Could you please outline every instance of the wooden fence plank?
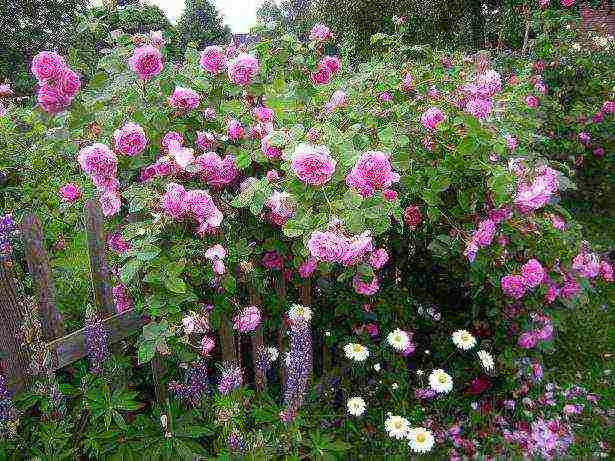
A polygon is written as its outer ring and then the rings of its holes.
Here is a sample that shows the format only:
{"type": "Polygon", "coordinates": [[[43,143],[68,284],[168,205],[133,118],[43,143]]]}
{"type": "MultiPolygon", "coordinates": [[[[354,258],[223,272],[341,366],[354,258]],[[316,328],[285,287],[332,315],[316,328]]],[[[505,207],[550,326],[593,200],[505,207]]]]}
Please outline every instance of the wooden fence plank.
{"type": "MultiPolygon", "coordinates": [[[[55,340],[48,343],[49,352],[55,356],[54,365],[53,369],[57,370],[66,366],[86,356],[87,352],[85,337],[85,327],[61,338],[55,340]]],[[[140,330],[145,322],[142,316],[134,308],[127,311],[106,318],[101,322],[109,335],[109,341],[111,344],[119,342],[124,338],[140,330]]]]}
{"type": "Polygon", "coordinates": [[[49,262],[49,257],[44,244],[42,228],[36,216],[30,213],[25,216],[21,224],[22,240],[24,244],[25,254],[28,265],[29,271],[35,283],[39,305],[40,320],[44,340],[51,340],[64,335],[64,330],[63,319],[57,307],[56,300],[56,292],[49,262]]]}
{"type": "MultiPolygon", "coordinates": [[[[262,318],[260,323],[252,334],[251,337],[252,355],[253,367],[255,375],[255,385],[257,392],[262,392],[266,390],[267,384],[267,378],[266,373],[262,365],[262,359],[261,355],[266,353],[265,351],[263,333],[263,324],[264,318],[262,318]]],[[[250,304],[258,307],[261,311],[261,315],[264,316],[262,309],[260,296],[255,288],[252,284],[248,285],[250,304]]]]}
{"type": "Polygon", "coordinates": [[[110,273],[106,255],[106,240],[103,223],[103,215],[98,200],[87,200],[85,207],[85,213],[88,247],[90,259],[91,274],[94,291],[95,302],[99,310],[105,315],[114,315],[116,312],[112,292],[110,280],[110,273]]]}
{"type": "Polygon", "coordinates": [[[26,307],[20,298],[17,286],[17,282],[13,275],[9,261],[0,261],[0,357],[1,369],[7,380],[9,388],[13,393],[23,390],[28,381],[30,360],[28,348],[20,334],[26,307]]]}
{"type": "Polygon", "coordinates": [[[224,362],[233,363],[237,363],[238,358],[236,347],[233,326],[231,321],[226,314],[221,314],[220,332],[222,356],[224,362]]]}

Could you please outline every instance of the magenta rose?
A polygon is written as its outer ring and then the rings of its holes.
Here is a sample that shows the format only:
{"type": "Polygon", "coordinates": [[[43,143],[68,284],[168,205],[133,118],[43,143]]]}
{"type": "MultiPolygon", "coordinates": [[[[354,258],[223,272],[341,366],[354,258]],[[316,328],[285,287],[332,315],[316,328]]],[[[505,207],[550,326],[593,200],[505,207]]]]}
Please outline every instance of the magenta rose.
{"type": "Polygon", "coordinates": [[[114,134],[115,146],[115,150],[120,153],[129,156],[134,156],[143,152],[147,146],[148,142],[145,132],[141,126],[132,122],[128,122],[120,129],[115,130],[114,134]]]}
{"type": "Polygon", "coordinates": [[[300,180],[307,184],[317,186],[323,185],[331,179],[335,170],[336,162],[331,156],[327,146],[312,146],[303,144],[296,147],[291,164],[291,169],[300,180]]]}
{"type": "Polygon", "coordinates": [[[172,144],[175,144],[176,147],[181,147],[184,142],[184,138],[180,133],[173,131],[166,133],[161,142],[162,147],[166,150],[170,150],[172,144]]]}
{"type": "Polygon", "coordinates": [[[224,51],[221,47],[217,46],[207,46],[201,53],[200,60],[200,64],[203,70],[215,75],[220,73],[226,68],[227,60],[226,55],[224,51]]]}
{"type": "Polygon", "coordinates": [[[70,97],[62,93],[57,86],[46,83],[42,83],[38,88],[37,97],[37,101],[43,110],[51,114],[56,114],[64,110],[69,107],[71,102],[70,97]]]}
{"type": "Polygon", "coordinates": [[[201,131],[197,131],[197,138],[196,143],[199,148],[203,150],[209,151],[214,149],[216,145],[216,138],[214,133],[201,131]]]}
{"type": "Polygon", "coordinates": [[[67,67],[66,63],[63,57],[54,52],[44,51],[37,54],[32,60],[31,69],[32,74],[41,82],[48,80],[57,78],[63,69],[67,67]]]}
{"type": "Polygon", "coordinates": [[[517,275],[508,275],[501,278],[501,287],[505,295],[506,295],[515,299],[520,299],[525,295],[526,287],[523,276],[517,275]]]}
{"type": "Polygon", "coordinates": [[[255,306],[249,306],[242,310],[234,319],[234,323],[233,328],[241,333],[245,333],[253,331],[257,328],[261,321],[261,314],[259,309],[255,306]]]}
{"type": "Polygon", "coordinates": [[[63,94],[71,98],[74,97],[81,87],[81,83],[79,75],[71,69],[65,66],[60,72],[57,78],[57,86],[59,91],[63,94]]]}
{"type": "Polygon", "coordinates": [[[319,64],[319,67],[323,66],[328,68],[332,75],[336,74],[340,69],[341,65],[339,58],[332,56],[327,56],[323,57],[319,64]]]}
{"type": "Polygon", "coordinates": [[[487,118],[491,114],[493,106],[490,99],[476,98],[471,98],[467,103],[465,107],[465,112],[469,114],[474,116],[480,120],[487,118]]]}
{"type": "Polygon", "coordinates": [[[283,266],[283,259],[281,255],[275,251],[266,252],[262,259],[261,263],[265,267],[270,270],[281,270],[283,266]]]}
{"type": "Polygon", "coordinates": [[[81,189],[79,185],[74,183],[67,183],[60,187],[59,191],[58,191],[60,198],[63,202],[69,203],[73,203],[78,200],[81,196],[81,189]]]}
{"type": "Polygon", "coordinates": [[[302,279],[303,278],[309,278],[317,268],[317,262],[315,258],[310,257],[307,260],[300,264],[298,271],[302,279]]]}
{"type": "Polygon", "coordinates": [[[307,246],[314,261],[333,262],[341,261],[345,244],[344,237],[330,231],[323,232],[319,231],[314,231],[311,235],[308,241],[307,246]]]}
{"type": "Polygon", "coordinates": [[[438,125],[445,120],[446,116],[438,107],[432,107],[422,114],[421,118],[421,122],[425,128],[431,131],[437,129],[438,125]]]}
{"type": "Polygon", "coordinates": [[[275,114],[273,110],[269,108],[260,106],[254,108],[252,112],[255,118],[260,122],[272,122],[275,114]]]}
{"type": "Polygon", "coordinates": [[[389,257],[387,252],[384,248],[380,248],[373,252],[370,256],[370,265],[375,269],[379,269],[383,267],[388,261],[389,257]]]}
{"type": "Polygon", "coordinates": [[[482,247],[488,246],[491,244],[496,228],[495,223],[490,219],[488,219],[480,222],[477,229],[474,233],[472,238],[474,242],[478,245],[482,247]]]}
{"type": "Polygon", "coordinates": [[[237,119],[232,119],[227,122],[227,135],[230,140],[237,141],[243,138],[245,134],[245,131],[242,125],[237,119]]]}
{"type": "Polygon", "coordinates": [[[527,263],[522,266],[521,270],[521,274],[523,278],[524,284],[529,288],[534,288],[540,285],[545,279],[546,273],[540,262],[535,259],[530,259],[527,263]]]}
{"type": "Polygon", "coordinates": [[[358,273],[353,279],[353,287],[356,293],[367,296],[371,296],[375,294],[379,289],[379,282],[376,276],[373,277],[372,280],[366,283],[358,273]]]}
{"type": "Polygon", "coordinates": [[[248,85],[256,75],[260,68],[257,58],[249,54],[243,53],[240,54],[228,64],[227,72],[230,80],[233,83],[242,86],[248,85]]]}
{"type": "Polygon", "coordinates": [[[530,108],[537,108],[539,104],[539,99],[532,95],[529,95],[525,97],[525,101],[526,105],[530,108]]]}
{"type": "Polygon", "coordinates": [[[141,80],[149,80],[161,73],[163,67],[162,56],[159,50],[155,47],[151,45],[144,45],[135,49],[133,54],[129,59],[128,63],[131,70],[136,73],[141,80]]]}
{"type": "Polygon", "coordinates": [[[187,111],[196,109],[200,103],[200,96],[196,91],[188,88],[177,86],[171,96],[169,96],[168,101],[169,104],[173,109],[181,111],[187,111]]]}
{"type": "Polygon", "coordinates": [[[567,8],[573,6],[575,4],[575,0],[561,0],[561,2],[562,6],[567,7],[567,8]]]}
{"type": "Polygon", "coordinates": [[[121,207],[121,200],[120,195],[114,190],[105,192],[100,196],[99,200],[101,207],[103,215],[107,217],[112,216],[118,213],[121,207]]]}
{"type": "Polygon", "coordinates": [[[332,73],[329,67],[321,65],[319,65],[316,71],[311,74],[311,81],[316,85],[324,85],[330,82],[332,77],[332,73]]]}
{"type": "Polygon", "coordinates": [[[81,149],[78,155],[78,162],[85,173],[91,176],[115,177],[117,170],[117,166],[118,160],[116,155],[105,145],[100,143],[96,143],[92,145],[81,149]]]}
{"type": "Polygon", "coordinates": [[[400,180],[400,175],[394,172],[390,164],[388,154],[377,151],[367,151],[361,155],[352,169],[346,178],[346,184],[353,189],[357,191],[364,197],[369,197],[377,190],[381,190],[390,188],[392,184],[400,180]]]}

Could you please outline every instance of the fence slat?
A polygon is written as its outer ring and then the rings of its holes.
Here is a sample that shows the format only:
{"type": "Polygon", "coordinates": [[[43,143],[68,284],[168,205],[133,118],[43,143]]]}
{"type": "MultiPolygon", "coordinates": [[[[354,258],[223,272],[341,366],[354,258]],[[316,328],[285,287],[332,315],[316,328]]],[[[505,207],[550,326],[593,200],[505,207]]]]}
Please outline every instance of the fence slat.
{"type": "Polygon", "coordinates": [[[63,319],[57,307],[55,286],[50,268],[49,257],[44,244],[41,224],[35,215],[30,213],[25,216],[21,224],[22,240],[24,244],[25,255],[30,273],[35,283],[39,305],[40,320],[44,340],[51,340],[64,335],[63,319]]]}
{"type": "Polygon", "coordinates": [[[112,315],[116,313],[113,299],[110,280],[110,273],[106,255],[106,241],[103,223],[103,215],[98,200],[87,200],[85,207],[85,212],[88,248],[90,258],[91,274],[96,305],[104,315],[112,315]]]}
{"type": "Polygon", "coordinates": [[[20,299],[16,281],[8,262],[0,262],[0,356],[1,370],[5,375],[9,388],[13,392],[18,392],[24,389],[29,377],[29,351],[20,335],[26,307],[20,299]]]}
{"type": "MultiPolygon", "coordinates": [[[[86,356],[87,352],[85,337],[85,328],[81,329],[62,337],[48,343],[49,352],[55,356],[53,369],[57,370],[66,366],[86,356]]],[[[112,344],[119,342],[124,338],[140,330],[145,323],[143,317],[134,308],[127,311],[105,318],[102,323],[109,336],[109,342],[112,344]]]]}
{"type": "Polygon", "coordinates": [[[235,345],[235,337],[233,328],[230,320],[225,314],[221,314],[221,319],[220,332],[222,355],[224,362],[235,363],[237,362],[237,353],[235,345]]]}
{"type": "MultiPolygon", "coordinates": [[[[252,354],[253,367],[255,375],[255,385],[257,392],[262,392],[266,390],[267,384],[267,378],[264,368],[258,364],[262,361],[260,355],[265,353],[263,333],[263,319],[257,327],[251,336],[252,354]]],[[[250,304],[259,307],[262,311],[261,300],[259,294],[252,284],[249,284],[248,287],[250,300],[250,304]]]]}

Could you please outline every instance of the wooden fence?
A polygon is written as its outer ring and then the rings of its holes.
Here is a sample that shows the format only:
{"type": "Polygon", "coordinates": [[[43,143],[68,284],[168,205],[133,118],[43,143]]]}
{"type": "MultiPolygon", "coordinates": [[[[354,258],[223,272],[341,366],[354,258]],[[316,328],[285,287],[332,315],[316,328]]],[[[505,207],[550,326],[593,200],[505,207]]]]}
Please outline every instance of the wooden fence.
{"type": "MultiPolygon", "coordinates": [[[[9,263],[0,264],[0,369],[5,374],[11,390],[17,392],[23,390],[31,380],[32,370],[37,369],[36,360],[26,340],[22,326],[30,314],[29,310],[35,309],[40,325],[43,353],[48,372],[53,372],[65,367],[87,355],[85,328],[66,334],[63,319],[57,305],[55,285],[46,248],[41,224],[35,215],[29,214],[23,218],[20,228],[26,259],[35,290],[35,304],[28,303],[9,263]]],[[[134,309],[118,314],[115,309],[111,286],[109,265],[106,256],[106,240],[101,209],[97,200],[89,200],[85,206],[85,222],[95,305],[112,344],[138,332],[147,320],[134,309]]],[[[250,336],[250,354],[241,354],[241,338],[236,336],[230,318],[223,317],[219,331],[222,361],[240,363],[243,357],[251,357],[255,388],[260,392],[267,388],[267,377],[256,363],[260,354],[264,353],[264,344],[262,326],[258,327],[250,336]]],[[[165,391],[161,378],[164,371],[162,361],[157,353],[151,364],[154,388],[157,400],[164,401],[165,391]]],[[[274,286],[278,298],[283,301],[286,296],[286,285],[282,271],[278,271],[274,286]]],[[[311,283],[306,279],[301,289],[302,304],[311,305],[311,283]]],[[[282,324],[277,336],[280,357],[283,364],[286,330],[282,324]]],[[[261,301],[258,293],[245,279],[250,304],[259,306],[261,301]]],[[[329,369],[331,363],[329,350],[323,347],[321,351],[323,368],[329,369]]],[[[280,369],[280,380],[284,383],[284,372],[280,369]]]]}

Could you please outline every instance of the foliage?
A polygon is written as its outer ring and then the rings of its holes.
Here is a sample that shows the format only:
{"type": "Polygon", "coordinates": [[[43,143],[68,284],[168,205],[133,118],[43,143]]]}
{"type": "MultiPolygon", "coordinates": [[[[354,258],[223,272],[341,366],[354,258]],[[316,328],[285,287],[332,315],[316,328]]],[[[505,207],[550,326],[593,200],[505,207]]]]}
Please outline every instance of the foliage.
{"type": "Polygon", "coordinates": [[[230,30],[228,26],[224,25],[214,4],[209,0],[186,0],[184,11],[178,21],[177,26],[178,48],[182,57],[189,43],[193,43],[198,49],[202,49],[207,45],[223,43],[229,39],[230,35],[230,30]]]}

